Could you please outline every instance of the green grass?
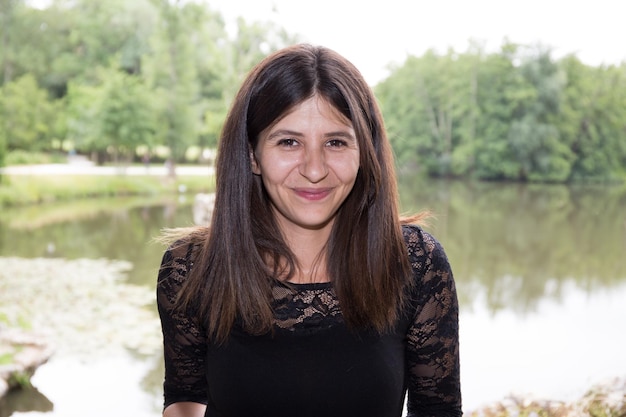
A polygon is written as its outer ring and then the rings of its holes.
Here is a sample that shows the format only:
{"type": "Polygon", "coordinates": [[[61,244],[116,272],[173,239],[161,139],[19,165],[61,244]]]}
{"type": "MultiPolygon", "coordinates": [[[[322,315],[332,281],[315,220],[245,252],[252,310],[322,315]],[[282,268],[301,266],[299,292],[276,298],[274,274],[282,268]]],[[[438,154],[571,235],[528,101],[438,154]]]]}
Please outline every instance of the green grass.
{"type": "Polygon", "coordinates": [[[62,163],[67,161],[67,155],[62,152],[34,152],[18,150],[14,150],[7,153],[4,163],[6,165],[26,165],[39,164],[62,163]]]}
{"type": "Polygon", "coordinates": [[[130,176],[120,175],[116,176],[70,175],[42,176],[15,176],[3,176],[0,183],[0,207],[12,207],[99,197],[140,196],[150,196],[166,194],[178,194],[182,188],[185,193],[211,192],[214,188],[214,179],[203,176],[180,176],[175,179],[156,176],[130,176]]]}

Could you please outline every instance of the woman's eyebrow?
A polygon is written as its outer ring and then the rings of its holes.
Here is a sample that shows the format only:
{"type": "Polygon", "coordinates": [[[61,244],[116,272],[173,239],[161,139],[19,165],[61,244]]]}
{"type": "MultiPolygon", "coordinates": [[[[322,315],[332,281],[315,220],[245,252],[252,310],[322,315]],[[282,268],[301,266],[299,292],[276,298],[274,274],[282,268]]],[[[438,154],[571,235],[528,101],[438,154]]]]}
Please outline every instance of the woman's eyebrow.
{"type": "MultiPolygon", "coordinates": [[[[287,129],[279,129],[279,130],[272,132],[268,135],[267,139],[273,139],[280,136],[285,136],[304,137],[305,135],[301,132],[293,130],[287,129]]],[[[336,131],[328,132],[323,135],[326,138],[332,138],[330,137],[339,138],[355,141],[356,139],[355,135],[354,135],[348,131],[340,130],[336,131]]]]}
{"type": "Polygon", "coordinates": [[[300,132],[287,129],[280,129],[269,134],[268,139],[270,139],[274,138],[278,136],[285,136],[283,135],[290,136],[304,137],[304,134],[300,132]]]}
{"type": "Polygon", "coordinates": [[[335,131],[324,134],[324,136],[328,138],[331,137],[338,137],[349,140],[356,140],[356,137],[351,133],[350,132],[341,130],[342,131],[335,131]]]}

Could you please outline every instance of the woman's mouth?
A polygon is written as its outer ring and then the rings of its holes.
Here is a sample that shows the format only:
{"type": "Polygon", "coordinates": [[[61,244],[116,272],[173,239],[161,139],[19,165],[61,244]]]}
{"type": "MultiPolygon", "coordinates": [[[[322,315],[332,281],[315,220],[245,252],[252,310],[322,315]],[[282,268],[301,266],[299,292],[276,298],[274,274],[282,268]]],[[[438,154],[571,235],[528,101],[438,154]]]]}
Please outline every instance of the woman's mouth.
{"type": "Polygon", "coordinates": [[[304,199],[311,201],[317,201],[323,199],[330,194],[332,188],[295,188],[294,191],[296,195],[304,199]]]}

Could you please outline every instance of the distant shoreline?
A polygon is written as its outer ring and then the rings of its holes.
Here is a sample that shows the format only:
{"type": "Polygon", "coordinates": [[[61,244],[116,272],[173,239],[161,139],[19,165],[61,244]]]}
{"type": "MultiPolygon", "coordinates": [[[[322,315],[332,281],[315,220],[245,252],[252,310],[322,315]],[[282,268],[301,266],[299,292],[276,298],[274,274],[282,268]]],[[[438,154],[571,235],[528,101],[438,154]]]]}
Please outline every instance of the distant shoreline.
{"type": "MultiPolygon", "coordinates": [[[[101,175],[105,176],[118,175],[167,176],[168,172],[166,166],[161,164],[141,165],[97,166],[87,162],[82,162],[78,163],[56,164],[22,165],[8,166],[0,169],[0,174],[15,176],[62,175],[101,175]]],[[[176,165],[176,174],[182,176],[212,176],[215,172],[214,168],[210,166],[196,165],[176,165]]]]}

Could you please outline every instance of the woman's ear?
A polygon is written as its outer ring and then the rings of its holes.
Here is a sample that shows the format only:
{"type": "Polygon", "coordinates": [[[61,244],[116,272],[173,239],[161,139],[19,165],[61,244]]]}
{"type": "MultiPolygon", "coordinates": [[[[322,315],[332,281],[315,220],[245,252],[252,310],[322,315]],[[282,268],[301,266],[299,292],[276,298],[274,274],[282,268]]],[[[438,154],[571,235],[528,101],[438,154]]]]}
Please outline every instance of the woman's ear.
{"type": "Polygon", "coordinates": [[[249,151],[251,167],[252,167],[252,172],[257,175],[261,174],[260,168],[256,159],[256,157],[254,152],[252,148],[250,148],[249,151]]]}

